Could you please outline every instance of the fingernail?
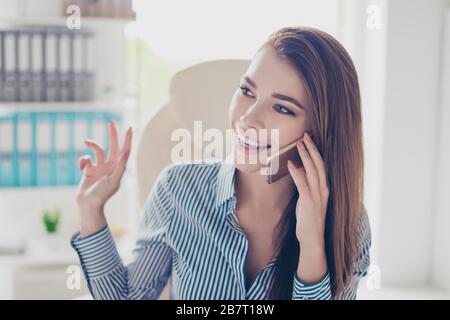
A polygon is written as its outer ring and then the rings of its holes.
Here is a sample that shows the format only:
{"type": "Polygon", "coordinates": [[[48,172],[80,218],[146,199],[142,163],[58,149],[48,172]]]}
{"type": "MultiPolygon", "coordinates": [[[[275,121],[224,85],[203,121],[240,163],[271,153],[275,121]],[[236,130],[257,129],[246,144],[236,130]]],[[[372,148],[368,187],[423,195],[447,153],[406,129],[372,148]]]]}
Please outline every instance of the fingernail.
{"type": "Polygon", "coordinates": [[[308,133],[306,131],[305,134],[304,134],[307,141],[310,142],[311,142],[311,139],[308,133]]]}
{"type": "Polygon", "coordinates": [[[291,160],[288,160],[287,165],[289,169],[292,169],[292,164],[291,160]]]}
{"type": "Polygon", "coordinates": [[[304,150],[304,145],[302,141],[300,141],[299,144],[299,148],[302,150],[304,150]]]}

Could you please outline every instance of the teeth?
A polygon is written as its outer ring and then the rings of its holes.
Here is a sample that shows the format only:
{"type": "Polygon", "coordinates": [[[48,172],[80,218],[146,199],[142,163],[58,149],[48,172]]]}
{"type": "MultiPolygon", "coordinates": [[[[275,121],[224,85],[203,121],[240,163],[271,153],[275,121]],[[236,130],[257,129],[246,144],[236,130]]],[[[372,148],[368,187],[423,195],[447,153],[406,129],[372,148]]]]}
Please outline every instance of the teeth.
{"type": "Polygon", "coordinates": [[[244,143],[249,145],[253,147],[260,148],[264,148],[269,146],[269,144],[259,144],[249,139],[241,134],[242,133],[237,132],[237,135],[238,139],[244,143]]]}

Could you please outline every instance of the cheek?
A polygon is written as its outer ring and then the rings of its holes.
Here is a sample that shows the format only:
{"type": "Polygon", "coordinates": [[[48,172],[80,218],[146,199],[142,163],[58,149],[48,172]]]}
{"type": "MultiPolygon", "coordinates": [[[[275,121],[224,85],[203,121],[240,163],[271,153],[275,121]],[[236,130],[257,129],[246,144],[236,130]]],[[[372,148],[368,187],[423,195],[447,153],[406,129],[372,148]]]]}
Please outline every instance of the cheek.
{"type": "Polygon", "coordinates": [[[243,112],[241,107],[240,109],[240,105],[238,93],[235,93],[232,98],[230,104],[228,111],[228,116],[230,124],[232,125],[238,121],[242,114],[243,112]]]}
{"type": "Polygon", "coordinates": [[[303,119],[298,119],[298,118],[293,122],[281,124],[279,127],[280,129],[279,133],[280,135],[279,137],[280,145],[284,145],[288,144],[293,141],[296,140],[300,139],[305,131],[306,128],[303,119]]]}

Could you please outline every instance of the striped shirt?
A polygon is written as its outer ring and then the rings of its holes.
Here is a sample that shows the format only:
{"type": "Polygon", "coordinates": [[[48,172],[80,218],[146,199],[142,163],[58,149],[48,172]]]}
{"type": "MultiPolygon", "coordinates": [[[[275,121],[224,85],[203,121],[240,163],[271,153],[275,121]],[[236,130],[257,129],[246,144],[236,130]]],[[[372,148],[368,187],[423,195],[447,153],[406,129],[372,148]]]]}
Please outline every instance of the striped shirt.
{"type": "MultiPolygon", "coordinates": [[[[197,299],[226,300],[267,299],[274,274],[274,267],[279,257],[273,259],[257,273],[252,284],[247,289],[244,265],[248,249],[248,240],[240,227],[236,213],[236,198],[234,188],[235,166],[224,160],[208,162],[183,162],[170,164],[161,171],[146,201],[136,243],[133,250],[130,264],[125,267],[119,255],[109,227],[106,225],[99,230],[84,237],[77,232],[71,237],[71,244],[77,253],[90,291],[94,299],[158,299],[162,291],[170,278],[170,299],[197,299]]],[[[337,299],[355,299],[359,280],[366,275],[370,263],[369,250],[371,242],[371,234],[367,214],[364,207],[364,218],[358,232],[359,244],[359,254],[355,263],[352,281],[337,299]]],[[[303,283],[294,273],[293,278],[292,299],[331,299],[330,276],[328,272],[318,283],[303,283]]]]}

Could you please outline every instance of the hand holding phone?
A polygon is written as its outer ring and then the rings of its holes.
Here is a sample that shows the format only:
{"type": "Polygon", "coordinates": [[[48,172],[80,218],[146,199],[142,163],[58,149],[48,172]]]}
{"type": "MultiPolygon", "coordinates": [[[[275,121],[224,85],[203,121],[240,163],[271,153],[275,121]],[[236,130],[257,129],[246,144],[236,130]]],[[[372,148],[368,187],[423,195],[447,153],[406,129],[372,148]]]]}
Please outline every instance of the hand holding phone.
{"type": "Polygon", "coordinates": [[[297,142],[301,139],[298,139],[290,143],[279,149],[279,151],[271,155],[267,158],[265,167],[266,173],[266,183],[270,184],[287,175],[289,172],[287,165],[288,160],[290,160],[298,167],[302,166],[302,162],[297,148],[297,142]]]}

